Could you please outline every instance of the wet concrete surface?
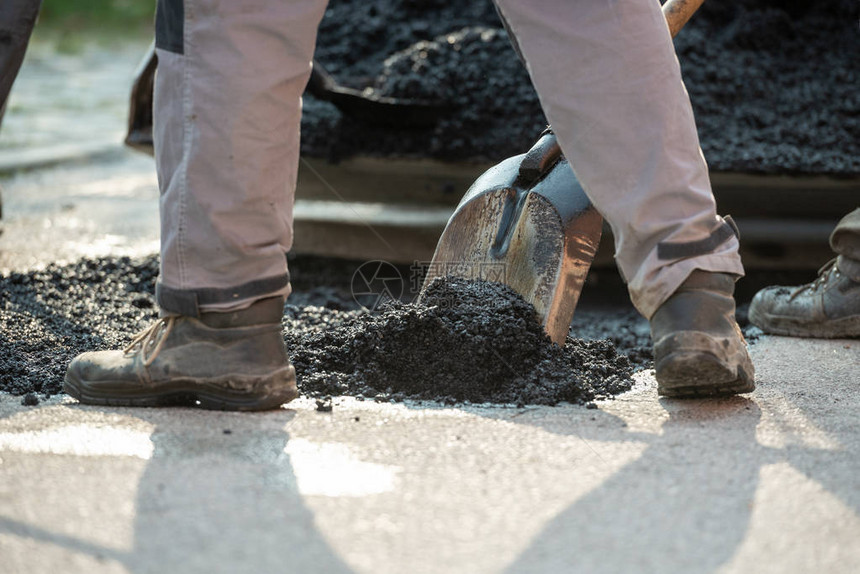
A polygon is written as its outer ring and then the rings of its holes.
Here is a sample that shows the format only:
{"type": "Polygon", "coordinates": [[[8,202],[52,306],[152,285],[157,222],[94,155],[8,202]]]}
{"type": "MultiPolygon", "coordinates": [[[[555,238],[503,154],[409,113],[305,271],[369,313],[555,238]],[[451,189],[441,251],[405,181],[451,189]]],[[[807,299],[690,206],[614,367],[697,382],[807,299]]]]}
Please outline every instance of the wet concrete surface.
{"type": "Polygon", "coordinates": [[[73,51],[58,48],[57,38],[43,34],[38,27],[10,95],[0,137],[0,157],[18,153],[25,149],[52,147],[62,143],[76,142],[85,145],[95,142],[121,142],[124,136],[130,90],[136,68],[147,46],[147,39],[131,38],[122,41],[100,42],[96,39],[82,42],[73,51]]]}
{"type": "Polygon", "coordinates": [[[28,171],[0,174],[4,214],[0,227],[0,271],[25,270],[42,267],[51,262],[72,262],[84,257],[98,257],[114,253],[135,256],[148,255],[158,250],[158,190],[152,159],[124,149],[116,142],[110,154],[28,171]]]}
{"type": "Polygon", "coordinates": [[[158,247],[158,189],[152,159],[123,148],[129,93],[136,66],[147,48],[147,39],[136,38],[104,44],[94,39],[69,52],[59,51],[55,38],[40,33],[38,28],[10,96],[0,135],[0,183],[4,215],[0,224],[0,270],[5,272],[43,267],[50,262],[71,262],[83,257],[97,257],[116,252],[131,256],[152,254],[158,247]]]}

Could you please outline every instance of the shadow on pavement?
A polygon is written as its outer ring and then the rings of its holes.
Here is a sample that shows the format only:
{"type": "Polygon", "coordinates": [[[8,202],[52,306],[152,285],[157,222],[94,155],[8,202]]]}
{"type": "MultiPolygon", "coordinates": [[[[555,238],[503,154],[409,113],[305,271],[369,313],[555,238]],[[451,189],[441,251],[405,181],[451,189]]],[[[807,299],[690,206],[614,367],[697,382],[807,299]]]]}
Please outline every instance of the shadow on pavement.
{"type": "Polygon", "coordinates": [[[597,417],[605,419],[590,429],[617,429],[604,433],[588,433],[588,427],[579,426],[583,440],[616,441],[648,441],[644,453],[553,519],[509,568],[508,572],[550,572],[562,567],[567,571],[595,572],[674,571],[693,573],[714,571],[732,555],[745,536],[761,462],[759,449],[749,447],[756,443],[755,430],[762,413],[754,401],[738,397],[727,401],[661,402],[669,414],[660,434],[630,433],[622,421],[613,415],[601,411],[597,417]],[[733,426],[722,442],[707,440],[714,426],[733,426]],[[696,445],[692,449],[685,446],[692,442],[696,445]]]}
{"type": "MultiPolygon", "coordinates": [[[[286,447],[290,437],[284,427],[296,414],[288,410],[265,414],[223,413],[221,417],[197,417],[195,411],[172,409],[100,409],[71,405],[75,408],[134,417],[155,426],[150,438],[154,448],[137,485],[133,530],[133,546],[127,551],[106,548],[86,540],[87,532],[81,532],[81,538],[52,532],[0,516],[0,531],[52,544],[102,560],[116,560],[131,572],[252,572],[257,573],[308,572],[347,573],[352,571],[333,551],[317,529],[313,515],[304,504],[286,447]]],[[[117,479],[107,474],[98,479],[105,481],[105,491],[110,490],[107,482],[117,479]]]]}

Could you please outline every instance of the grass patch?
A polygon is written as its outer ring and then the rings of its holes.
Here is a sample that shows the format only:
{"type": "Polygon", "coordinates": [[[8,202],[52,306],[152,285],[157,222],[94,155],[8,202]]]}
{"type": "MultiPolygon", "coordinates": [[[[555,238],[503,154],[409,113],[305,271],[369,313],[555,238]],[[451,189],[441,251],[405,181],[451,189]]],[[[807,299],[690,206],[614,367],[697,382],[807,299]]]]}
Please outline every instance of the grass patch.
{"type": "Polygon", "coordinates": [[[34,34],[37,38],[54,42],[59,50],[66,52],[75,52],[84,45],[94,41],[108,43],[126,38],[139,39],[153,37],[156,0],[43,0],[38,22],[34,34]]]}
{"type": "Polygon", "coordinates": [[[139,28],[152,26],[155,10],[155,0],[43,0],[40,15],[39,25],[50,27],[61,27],[82,30],[107,27],[121,30],[125,27],[139,28]]]}

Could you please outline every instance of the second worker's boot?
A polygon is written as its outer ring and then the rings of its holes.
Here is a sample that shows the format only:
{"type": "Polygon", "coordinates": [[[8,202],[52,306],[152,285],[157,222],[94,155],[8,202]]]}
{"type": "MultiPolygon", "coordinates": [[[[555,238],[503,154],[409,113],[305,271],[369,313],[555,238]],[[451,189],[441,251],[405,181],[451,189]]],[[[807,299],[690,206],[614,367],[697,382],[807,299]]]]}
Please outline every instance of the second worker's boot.
{"type": "Polygon", "coordinates": [[[663,303],[650,320],[659,395],[669,397],[696,397],[744,393],[754,391],[754,369],[746,347],[746,342],[735,318],[734,275],[694,270],[669,299],[663,303]]]}
{"type": "Polygon", "coordinates": [[[768,287],[757,293],[750,306],[749,317],[750,321],[767,333],[779,335],[822,338],[860,337],[860,273],[852,274],[856,270],[860,270],[860,263],[841,257],[831,261],[820,270],[818,278],[811,283],[796,287],[768,287]]]}
{"type": "Polygon", "coordinates": [[[89,352],[76,357],[68,367],[64,382],[65,392],[85,404],[135,406],[197,406],[210,409],[233,410],[257,410],[274,409],[298,396],[295,371],[288,358],[283,336],[282,323],[284,301],[283,297],[271,297],[257,302],[245,310],[223,313],[202,313],[199,318],[176,316],[163,317],[138,335],[125,350],[89,352]]]}

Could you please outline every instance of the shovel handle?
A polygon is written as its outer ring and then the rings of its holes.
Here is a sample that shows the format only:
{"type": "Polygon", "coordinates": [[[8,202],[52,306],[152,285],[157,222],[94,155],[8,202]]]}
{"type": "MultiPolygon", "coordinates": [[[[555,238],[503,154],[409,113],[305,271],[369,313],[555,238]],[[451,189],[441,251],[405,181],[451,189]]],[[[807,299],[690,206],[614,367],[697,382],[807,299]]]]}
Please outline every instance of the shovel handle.
{"type": "Polygon", "coordinates": [[[671,36],[674,38],[677,34],[686,24],[692,16],[704,2],[704,0],[668,0],[662,6],[662,11],[667,21],[671,36]]]}

